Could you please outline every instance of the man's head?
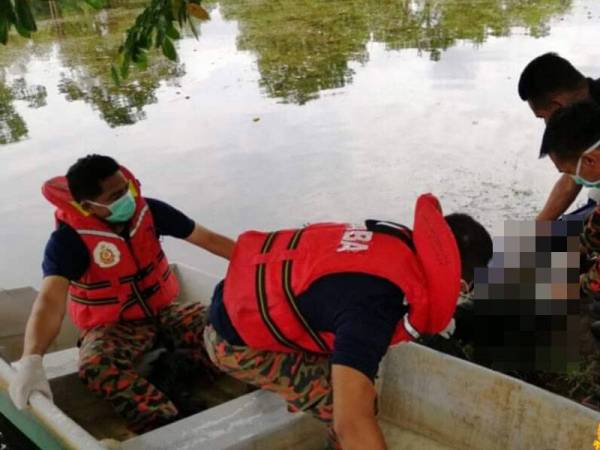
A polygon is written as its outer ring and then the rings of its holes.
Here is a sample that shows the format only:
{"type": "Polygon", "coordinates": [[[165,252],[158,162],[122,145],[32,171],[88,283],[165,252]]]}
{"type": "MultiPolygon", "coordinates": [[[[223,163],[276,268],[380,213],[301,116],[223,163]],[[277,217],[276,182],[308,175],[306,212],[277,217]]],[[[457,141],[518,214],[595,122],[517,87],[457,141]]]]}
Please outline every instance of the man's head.
{"type": "Polygon", "coordinates": [[[519,80],[518,90],[520,98],[528,103],[536,117],[542,118],[547,122],[555,111],[574,102],[584,100],[589,97],[589,88],[586,78],[568,61],[555,53],[546,53],[532,60],[524,69],[519,80]]]}
{"type": "Polygon", "coordinates": [[[548,123],[544,134],[540,151],[541,156],[549,155],[557,168],[561,172],[574,176],[577,183],[590,186],[600,181],[600,106],[590,100],[576,103],[564,108],[559,109],[551,118],[548,123]]]}
{"type": "Polygon", "coordinates": [[[71,195],[84,209],[102,219],[111,222],[126,222],[131,216],[135,208],[135,203],[131,195],[129,182],[121,171],[118,163],[113,159],[107,156],[93,154],[82,158],[69,168],[66,176],[71,195]]]}
{"type": "Polygon", "coordinates": [[[456,240],[460,255],[462,271],[461,277],[469,286],[469,290],[472,285],[474,278],[474,272],[476,267],[486,267],[493,256],[493,246],[491,237],[484,227],[470,216],[466,214],[456,213],[445,216],[445,219],[449,226],[456,240]]]}

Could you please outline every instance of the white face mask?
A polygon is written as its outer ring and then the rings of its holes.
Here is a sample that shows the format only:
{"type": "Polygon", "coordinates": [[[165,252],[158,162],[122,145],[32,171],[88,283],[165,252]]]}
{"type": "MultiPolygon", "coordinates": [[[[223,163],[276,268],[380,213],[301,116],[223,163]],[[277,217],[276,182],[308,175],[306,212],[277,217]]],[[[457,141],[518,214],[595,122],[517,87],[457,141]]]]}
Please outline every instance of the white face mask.
{"type": "Polygon", "coordinates": [[[598,146],[600,146],[600,140],[599,140],[583,152],[578,160],[575,174],[572,178],[576,184],[584,186],[590,188],[596,188],[600,187],[600,180],[592,182],[585,179],[579,175],[580,170],[583,156],[597,149],[598,146]]]}

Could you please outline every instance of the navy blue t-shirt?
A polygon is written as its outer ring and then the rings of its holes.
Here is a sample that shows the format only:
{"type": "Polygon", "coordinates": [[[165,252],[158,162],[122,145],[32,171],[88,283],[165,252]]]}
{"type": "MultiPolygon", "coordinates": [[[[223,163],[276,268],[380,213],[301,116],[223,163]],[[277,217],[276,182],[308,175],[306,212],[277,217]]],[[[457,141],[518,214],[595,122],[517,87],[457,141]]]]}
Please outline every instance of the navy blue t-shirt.
{"type": "MultiPolygon", "coordinates": [[[[382,278],[362,273],[341,273],[321,277],[296,298],[300,312],[315,331],[330,332],[335,334],[334,348],[330,359],[332,364],[338,364],[348,366],[360,371],[373,380],[375,376],[380,362],[391,342],[396,327],[408,308],[403,304],[404,294],[396,285],[382,278]]],[[[223,303],[221,282],[216,288],[209,313],[209,320],[219,335],[233,345],[245,345],[231,323],[223,303]]]]}
{"type": "MultiPolygon", "coordinates": [[[[44,277],[52,275],[62,276],[70,280],[79,280],[88,268],[90,263],[90,256],[87,248],[77,232],[71,227],[61,222],[58,228],[52,233],[46,245],[42,267],[44,277]]],[[[145,198],[154,221],[157,238],[164,236],[170,236],[183,239],[188,237],[192,232],[195,226],[195,222],[180,211],[164,202],[155,199],[145,198]]]]}

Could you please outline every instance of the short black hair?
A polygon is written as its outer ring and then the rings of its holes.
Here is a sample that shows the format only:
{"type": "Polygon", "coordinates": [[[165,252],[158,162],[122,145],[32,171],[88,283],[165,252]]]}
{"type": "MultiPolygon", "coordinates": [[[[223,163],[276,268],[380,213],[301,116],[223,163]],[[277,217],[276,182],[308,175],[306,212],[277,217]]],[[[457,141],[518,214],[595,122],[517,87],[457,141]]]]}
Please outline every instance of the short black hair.
{"type": "Polygon", "coordinates": [[[518,85],[518,91],[520,98],[524,101],[529,100],[536,105],[543,105],[550,101],[550,95],[561,92],[570,92],[579,89],[585,81],[585,77],[567,60],[561,57],[556,53],[546,53],[532,60],[525,68],[521,74],[518,85]]]}
{"type": "Polygon", "coordinates": [[[453,233],[456,240],[460,255],[462,268],[462,278],[469,282],[473,280],[474,276],[474,269],[478,267],[486,267],[493,256],[493,245],[491,237],[485,227],[470,216],[462,213],[453,213],[444,217],[453,233]]]}
{"type": "Polygon", "coordinates": [[[540,158],[552,152],[561,161],[571,161],[579,159],[582,153],[600,139],[600,106],[593,101],[581,101],[559,109],[554,113],[548,122],[544,133],[540,150],[540,158]]]}
{"type": "Polygon", "coordinates": [[[111,157],[95,154],[91,154],[77,160],[77,162],[70,167],[66,175],[68,183],[69,190],[73,198],[79,202],[85,200],[92,200],[102,194],[101,181],[115,174],[120,168],[119,164],[111,157]]]}

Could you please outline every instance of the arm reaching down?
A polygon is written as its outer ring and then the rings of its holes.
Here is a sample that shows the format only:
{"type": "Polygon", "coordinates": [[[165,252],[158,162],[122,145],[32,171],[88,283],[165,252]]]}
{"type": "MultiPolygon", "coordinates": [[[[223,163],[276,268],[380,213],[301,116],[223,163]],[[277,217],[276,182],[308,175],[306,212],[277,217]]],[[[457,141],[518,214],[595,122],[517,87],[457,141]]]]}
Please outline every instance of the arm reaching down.
{"type": "Polygon", "coordinates": [[[66,306],[69,284],[68,280],[60,276],[49,276],[44,279],[39,293],[33,305],[31,313],[27,323],[24,344],[23,356],[27,356],[35,354],[39,355],[43,355],[59,333],[66,310],[66,306]]]}
{"type": "Polygon", "coordinates": [[[39,391],[52,400],[52,394],[42,364],[42,356],[57,336],[60,330],[65,313],[69,282],[66,278],[59,276],[47,276],[43,281],[41,289],[33,305],[26,327],[23,355],[17,366],[17,372],[9,387],[9,393],[12,400],[19,409],[25,408],[32,392],[39,391]]]}
{"type": "Polygon", "coordinates": [[[334,407],[334,429],[344,450],[383,450],[387,449],[381,430],[377,422],[375,414],[376,391],[372,382],[365,374],[348,366],[333,364],[332,369],[333,395],[334,407]]]}
{"type": "Polygon", "coordinates": [[[546,221],[555,220],[565,212],[575,200],[581,190],[581,186],[577,185],[569,175],[563,173],[554,186],[542,210],[535,219],[538,221],[546,221]]]}
{"type": "Polygon", "coordinates": [[[216,233],[200,225],[196,224],[193,231],[185,240],[206,250],[214,254],[229,260],[232,255],[235,242],[229,238],[216,233]]]}

